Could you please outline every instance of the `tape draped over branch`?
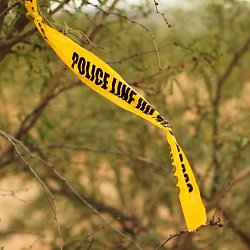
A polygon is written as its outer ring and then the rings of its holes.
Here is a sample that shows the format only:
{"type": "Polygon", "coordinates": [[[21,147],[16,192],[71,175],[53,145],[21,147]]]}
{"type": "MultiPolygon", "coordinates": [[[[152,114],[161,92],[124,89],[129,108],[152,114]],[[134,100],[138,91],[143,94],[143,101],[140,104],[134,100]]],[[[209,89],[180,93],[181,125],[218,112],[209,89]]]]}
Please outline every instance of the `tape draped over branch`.
{"type": "Polygon", "coordinates": [[[148,101],[125,82],[119,74],[103,61],[91,52],[83,48],[70,39],[53,28],[45,24],[39,12],[36,0],[26,0],[25,5],[27,12],[26,16],[33,22],[45,40],[66,65],[77,75],[79,79],[95,91],[122,108],[127,110],[147,120],[156,126],[165,131],[167,140],[169,144],[170,148],[172,163],[175,169],[174,175],[178,178],[177,186],[179,189],[179,197],[186,224],[189,231],[193,231],[206,223],[206,211],[201,199],[200,192],[190,165],[182,149],[176,140],[169,122],[165,119],[160,114],[148,101]]]}

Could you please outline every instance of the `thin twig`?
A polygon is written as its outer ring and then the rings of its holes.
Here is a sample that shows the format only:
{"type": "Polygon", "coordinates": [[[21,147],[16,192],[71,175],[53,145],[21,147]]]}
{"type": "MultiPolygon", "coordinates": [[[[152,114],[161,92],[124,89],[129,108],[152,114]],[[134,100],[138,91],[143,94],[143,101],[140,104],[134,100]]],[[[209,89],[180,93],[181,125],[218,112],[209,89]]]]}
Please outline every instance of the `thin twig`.
{"type": "Polygon", "coordinates": [[[70,0],[65,0],[62,2],[53,10],[51,12],[52,15],[56,13],[64,7],[64,5],[70,2],[70,0]]]}
{"type": "Polygon", "coordinates": [[[161,71],[161,62],[159,53],[159,49],[156,42],[155,38],[151,31],[144,25],[134,20],[133,20],[126,15],[123,15],[123,14],[104,10],[96,4],[93,4],[89,2],[86,2],[90,5],[98,9],[104,13],[106,15],[115,15],[127,20],[128,21],[139,26],[146,31],[146,32],[150,37],[153,42],[155,50],[157,56],[158,64],[158,70],[161,71]]]}
{"type": "Polygon", "coordinates": [[[92,240],[96,238],[92,236],[96,235],[95,234],[105,229],[110,226],[110,225],[116,221],[120,220],[119,219],[119,217],[116,218],[116,219],[105,224],[98,229],[91,233],[86,236],[85,239],[83,239],[78,248],[77,249],[77,250],[81,250],[81,247],[85,241],[89,239],[91,236],[91,240],[92,244],[93,244],[92,240]]]}
{"type": "Polygon", "coordinates": [[[19,201],[24,203],[26,202],[25,200],[18,197],[17,194],[18,193],[25,191],[27,191],[27,189],[23,189],[23,190],[21,189],[16,191],[12,190],[4,190],[0,189],[0,196],[5,197],[12,197],[19,201]]]}
{"type": "Polygon", "coordinates": [[[247,178],[249,178],[250,174],[250,166],[248,166],[246,167],[231,179],[231,181],[223,188],[222,189],[207,205],[207,211],[209,211],[219,204],[221,199],[225,197],[225,196],[232,188],[243,180],[247,178]]]}
{"type": "Polygon", "coordinates": [[[218,203],[215,209],[214,213],[212,217],[212,220],[214,220],[218,212],[221,208],[221,204],[226,195],[229,191],[231,186],[231,183],[230,180],[226,188],[221,197],[221,198],[218,203]]]}
{"type": "MultiPolygon", "coordinates": [[[[189,229],[184,229],[186,230],[182,230],[174,234],[170,234],[160,245],[155,248],[155,250],[158,250],[163,248],[168,242],[174,238],[187,233],[191,233],[187,230],[189,229]]],[[[201,228],[208,227],[212,226],[223,227],[223,223],[222,225],[221,220],[219,217],[217,221],[214,220],[214,218],[212,218],[209,223],[205,224],[207,225],[202,225],[201,227],[196,230],[197,231],[201,228]]]]}
{"type": "Polygon", "coordinates": [[[28,150],[22,143],[6,133],[4,131],[0,130],[0,135],[4,138],[9,141],[14,148],[15,152],[17,156],[35,177],[42,187],[47,195],[49,203],[51,207],[54,214],[60,241],[60,249],[63,250],[63,243],[62,239],[61,230],[57,213],[58,209],[57,210],[57,205],[55,199],[55,198],[47,186],[38,175],[28,162],[22,155],[18,148],[18,144],[19,145],[26,151],[28,151],[28,150]]]}
{"type": "MultiPolygon", "coordinates": [[[[47,167],[52,170],[57,179],[59,179],[72,193],[88,207],[98,216],[104,221],[108,224],[109,224],[112,229],[121,236],[125,238],[130,242],[134,244],[134,245],[137,249],[142,250],[142,249],[137,242],[124,233],[114,227],[98,210],[94,207],[83,197],[82,197],[80,193],[74,189],[70,183],[55,169],[55,167],[37,155],[33,154],[22,142],[12,137],[6,133],[4,131],[0,130],[0,135],[2,135],[5,139],[9,140],[11,144],[15,147],[16,150],[18,144],[19,145],[20,145],[24,151],[29,154],[31,158],[34,158],[38,160],[42,163],[47,167]]],[[[57,222],[58,222],[58,219],[56,215],[57,215],[57,208],[55,205],[55,201],[54,197],[46,185],[26,161],[19,151],[17,151],[18,153],[18,157],[19,157],[24,160],[25,165],[29,168],[39,181],[40,183],[48,194],[52,201],[54,206],[54,210],[52,210],[56,212],[55,218],[57,222]]],[[[59,224],[59,222],[58,225],[58,230],[60,229],[59,224]]],[[[62,246],[61,244],[61,248],[62,250],[62,246]]]]}
{"type": "Polygon", "coordinates": [[[99,154],[105,154],[119,156],[124,156],[131,159],[132,160],[136,160],[140,162],[146,163],[153,166],[154,167],[158,170],[160,169],[164,171],[168,171],[163,165],[145,157],[137,155],[134,155],[130,153],[126,152],[118,151],[114,151],[108,150],[98,149],[82,144],[78,145],[64,144],[50,144],[43,146],[33,148],[37,151],[45,151],[55,149],[63,149],[75,151],[82,151],[91,152],[99,154]]]}
{"type": "Polygon", "coordinates": [[[95,239],[95,238],[94,236],[91,240],[91,241],[87,249],[87,250],[91,249],[92,246],[95,239]]]}
{"type": "Polygon", "coordinates": [[[153,0],[154,2],[156,13],[161,15],[163,18],[169,29],[170,28],[172,27],[170,23],[168,21],[164,13],[160,12],[158,8],[159,4],[160,3],[156,2],[156,0],[153,0]]]}
{"type": "MultiPolygon", "coordinates": [[[[135,54],[128,56],[116,61],[106,62],[109,64],[120,64],[131,59],[135,57],[137,57],[148,54],[155,52],[155,49],[152,50],[151,50],[140,52],[136,52],[135,54]]],[[[163,45],[157,48],[159,49],[159,50],[167,46],[170,46],[175,44],[173,43],[168,43],[163,45]]]]}

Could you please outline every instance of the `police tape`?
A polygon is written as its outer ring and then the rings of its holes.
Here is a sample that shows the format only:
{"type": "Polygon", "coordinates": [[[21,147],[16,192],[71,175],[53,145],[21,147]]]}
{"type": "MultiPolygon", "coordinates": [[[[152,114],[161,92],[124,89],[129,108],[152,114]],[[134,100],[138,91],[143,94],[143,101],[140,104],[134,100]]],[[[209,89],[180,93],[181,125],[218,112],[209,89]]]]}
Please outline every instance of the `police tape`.
{"type": "Polygon", "coordinates": [[[83,48],[66,36],[56,30],[45,24],[39,12],[36,0],[25,0],[25,6],[27,10],[26,15],[35,25],[48,44],[62,60],[78,77],[82,81],[94,90],[117,105],[147,120],[156,126],[164,130],[170,147],[172,163],[175,169],[174,175],[178,178],[177,186],[179,189],[179,197],[186,224],[189,231],[193,231],[206,223],[206,211],[201,199],[200,192],[190,165],[182,149],[176,140],[169,122],[142,96],[138,93],[122,79],[122,77],[107,64],[98,57],[89,51],[83,48]]]}

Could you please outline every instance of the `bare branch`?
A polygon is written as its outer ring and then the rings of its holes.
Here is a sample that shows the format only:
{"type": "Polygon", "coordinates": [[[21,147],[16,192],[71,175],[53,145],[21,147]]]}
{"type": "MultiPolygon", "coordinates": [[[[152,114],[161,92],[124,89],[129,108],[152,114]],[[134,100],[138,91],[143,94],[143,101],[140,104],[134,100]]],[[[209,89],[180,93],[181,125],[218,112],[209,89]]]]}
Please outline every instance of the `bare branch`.
{"type": "Polygon", "coordinates": [[[51,145],[47,145],[39,147],[34,147],[34,150],[39,151],[45,151],[55,149],[59,149],[61,148],[69,150],[78,151],[83,151],[96,153],[101,154],[106,154],[120,156],[124,156],[129,158],[134,161],[135,160],[139,162],[147,163],[148,164],[154,167],[158,170],[160,169],[166,171],[167,171],[167,168],[156,162],[142,156],[136,155],[131,154],[131,153],[115,151],[107,150],[103,150],[91,147],[87,145],[78,145],[60,144],[49,144],[51,145]]]}
{"type": "MultiPolygon", "coordinates": [[[[162,70],[161,66],[161,62],[159,53],[159,49],[156,42],[154,35],[152,33],[149,28],[142,24],[134,20],[133,20],[126,15],[124,15],[120,13],[113,12],[109,10],[110,11],[106,11],[99,7],[98,5],[88,2],[88,4],[94,7],[95,7],[101,11],[106,15],[114,15],[122,18],[125,19],[133,24],[135,24],[139,26],[146,31],[146,32],[150,37],[154,45],[156,56],[157,54],[158,66],[158,70],[160,71],[162,70]]],[[[91,37],[90,34],[89,37],[91,37]]]]}
{"type": "Polygon", "coordinates": [[[12,197],[21,202],[25,203],[26,201],[23,199],[18,197],[17,194],[21,192],[27,191],[27,189],[13,190],[6,190],[0,189],[0,196],[5,197],[12,197]]]}
{"type": "MultiPolygon", "coordinates": [[[[19,36],[14,37],[14,33],[20,33],[25,27],[29,22],[29,21],[25,16],[21,16],[17,21],[8,35],[6,39],[4,39],[0,40],[0,62],[11,50],[12,46],[20,42],[22,42],[28,37],[35,33],[38,30],[35,28],[33,28],[29,30],[23,34],[19,36]]],[[[64,0],[63,2],[58,5],[55,9],[51,11],[51,15],[53,15],[63,8],[65,4],[66,4],[71,0],[64,0]]],[[[16,4],[19,4],[19,2],[16,2],[16,4]]],[[[14,8],[16,6],[15,4],[14,8]]]]}
{"type": "MultiPolygon", "coordinates": [[[[55,75],[55,76],[52,82],[48,86],[48,87],[47,91],[45,95],[35,107],[24,119],[20,125],[19,129],[15,132],[13,137],[17,139],[21,139],[36,123],[39,118],[52,99],[53,99],[63,92],[77,86],[80,86],[79,82],[75,83],[77,84],[72,84],[57,90],[57,87],[60,83],[60,78],[62,77],[62,73],[64,69],[64,66],[62,66],[55,75]]],[[[3,146],[0,150],[0,158],[1,158],[10,150],[11,146],[8,142],[7,144],[3,146]]]]}
{"type": "Polygon", "coordinates": [[[90,242],[89,246],[88,246],[87,250],[90,250],[92,247],[93,243],[95,239],[95,237],[93,237],[90,242]]]}
{"type": "Polygon", "coordinates": [[[236,175],[234,177],[230,182],[230,184],[225,186],[220,192],[218,192],[216,196],[210,201],[206,207],[207,209],[207,211],[209,211],[215,207],[219,204],[221,199],[224,198],[225,194],[229,192],[229,191],[243,180],[247,178],[249,178],[250,174],[250,166],[247,166],[236,175]]]}
{"type": "Polygon", "coordinates": [[[169,29],[170,27],[171,29],[171,25],[168,21],[165,14],[161,12],[160,12],[158,8],[159,4],[156,0],[153,0],[154,2],[156,13],[160,14],[163,18],[169,29]]]}
{"type": "MultiPolygon", "coordinates": [[[[144,55],[150,54],[156,51],[155,50],[155,49],[151,50],[150,50],[142,52],[136,52],[135,54],[128,56],[116,61],[106,62],[109,64],[120,64],[133,58],[138,57],[144,55]]],[[[166,44],[165,44],[161,46],[157,49],[159,49],[159,51],[163,48],[167,47],[168,46],[174,45],[174,43],[168,43],[166,44]]]]}
{"type": "Polygon", "coordinates": [[[242,46],[234,55],[224,72],[220,77],[218,80],[217,87],[217,89],[215,99],[216,100],[220,101],[221,91],[221,90],[227,79],[228,79],[235,67],[238,63],[240,60],[248,50],[250,45],[250,37],[248,37],[245,42],[242,46]]]}
{"type": "MultiPolygon", "coordinates": [[[[50,170],[54,177],[58,180],[63,184],[64,189],[63,193],[68,192],[76,197],[82,202],[90,209],[100,218],[108,224],[109,224],[112,229],[121,236],[126,239],[130,242],[138,249],[142,250],[138,243],[127,235],[114,227],[86,198],[73,188],[73,187],[55,168],[55,167],[37,155],[34,154],[20,141],[7,134],[5,131],[0,130],[0,135],[10,142],[15,149],[15,151],[20,159],[22,160],[25,165],[33,174],[35,176],[46,192],[48,194],[49,200],[55,214],[55,219],[57,223],[59,235],[61,236],[60,226],[58,221],[57,214],[58,212],[54,197],[50,190],[53,190],[53,187],[49,189],[47,185],[43,182],[18,150],[18,144],[31,158],[35,158],[50,170]]],[[[116,212],[116,217],[123,218],[119,211],[118,214],[116,212]]],[[[111,209],[115,210],[112,208],[108,208],[111,209]]],[[[61,246],[62,248],[62,243],[61,246]]]]}
{"type": "MultiPolygon", "coordinates": [[[[164,247],[165,247],[165,246],[168,242],[174,238],[175,238],[187,233],[191,233],[186,229],[184,230],[182,230],[174,234],[170,234],[169,237],[167,237],[158,247],[157,246],[155,250],[158,250],[164,247]]],[[[208,227],[212,226],[223,227],[223,224],[221,224],[221,220],[219,217],[217,221],[216,221],[212,219],[208,224],[202,226],[195,231],[197,231],[201,228],[208,227]]]]}
{"type": "Polygon", "coordinates": [[[98,14],[101,12],[97,13],[97,14],[95,18],[96,20],[94,21],[98,22],[98,24],[89,30],[88,35],[89,39],[92,40],[98,31],[103,27],[103,23],[106,18],[107,17],[109,12],[113,10],[119,1],[120,0],[114,0],[110,7],[109,8],[107,12],[101,9],[98,5],[94,5],[88,2],[87,3],[97,8],[98,9],[102,12],[102,17],[101,15],[100,19],[98,14]]]}
{"type": "Polygon", "coordinates": [[[48,187],[47,186],[38,175],[28,162],[22,155],[18,148],[19,144],[26,152],[27,150],[27,148],[19,141],[12,137],[6,133],[4,131],[0,130],[0,136],[1,136],[10,142],[14,149],[17,156],[21,161],[29,170],[34,176],[37,180],[44,190],[48,198],[48,200],[54,214],[60,241],[60,249],[63,250],[63,246],[62,239],[61,230],[58,217],[58,212],[57,205],[55,199],[55,198],[48,187]]]}
{"type": "Polygon", "coordinates": [[[52,15],[56,13],[63,8],[66,4],[70,2],[70,0],[65,0],[63,1],[53,10],[51,12],[52,15]]]}

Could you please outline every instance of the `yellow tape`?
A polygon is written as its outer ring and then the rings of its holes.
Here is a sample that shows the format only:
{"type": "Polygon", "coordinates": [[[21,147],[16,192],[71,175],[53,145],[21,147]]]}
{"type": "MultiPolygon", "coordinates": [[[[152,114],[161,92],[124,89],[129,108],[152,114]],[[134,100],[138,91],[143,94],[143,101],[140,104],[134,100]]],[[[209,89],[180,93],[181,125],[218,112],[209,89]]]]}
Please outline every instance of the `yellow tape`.
{"type": "Polygon", "coordinates": [[[26,16],[34,23],[39,31],[46,41],[67,66],[86,84],[94,90],[119,106],[147,120],[156,126],[164,130],[166,133],[172,156],[173,166],[176,168],[175,175],[178,179],[177,185],[180,190],[179,197],[186,224],[189,231],[193,231],[202,225],[206,223],[206,212],[200,196],[200,192],[191,168],[183,151],[177,142],[172,132],[170,125],[149,102],[125,82],[119,74],[103,61],[92,53],[83,48],[67,37],[44,23],[41,16],[38,11],[36,0],[26,0],[25,5],[27,12],[26,16]]]}

